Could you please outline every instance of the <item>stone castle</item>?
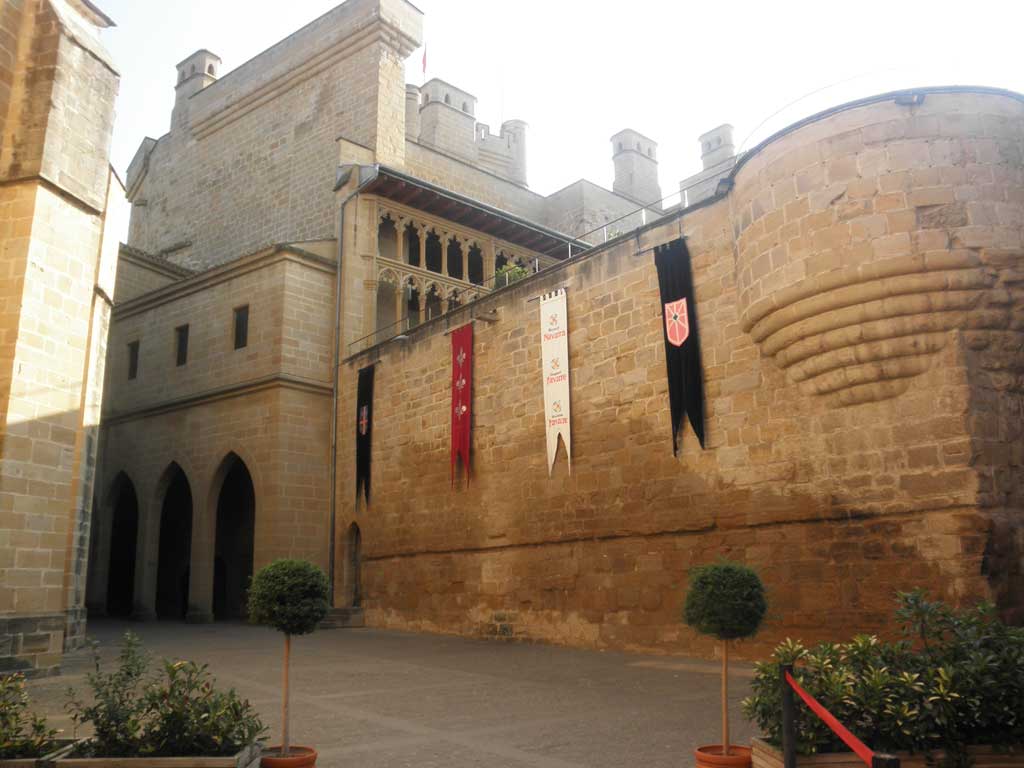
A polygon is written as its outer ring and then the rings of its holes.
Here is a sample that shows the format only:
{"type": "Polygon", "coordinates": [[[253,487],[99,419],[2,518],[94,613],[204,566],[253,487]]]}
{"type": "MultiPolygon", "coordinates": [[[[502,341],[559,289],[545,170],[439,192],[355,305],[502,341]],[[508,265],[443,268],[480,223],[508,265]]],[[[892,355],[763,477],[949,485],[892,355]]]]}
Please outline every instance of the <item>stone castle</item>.
{"type": "Polygon", "coordinates": [[[421,13],[404,0],[349,0],[226,75],[216,55],[200,50],[178,65],[170,132],[142,143],[126,175],[131,234],[117,261],[105,375],[98,476],[93,491],[85,599],[90,613],[207,621],[241,615],[252,570],[278,557],[306,557],[330,573],[337,621],[406,629],[536,639],[586,646],[682,653],[711,652],[679,619],[689,568],[724,555],[757,566],[768,585],[772,609],[767,630],[743,652],[754,656],[788,634],[814,640],[860,631],[887,631],[894,591],[921,585],[954,603],[988,597],[1012,620],[1024,620],[1024,487],[1021,480],[1024,373],[1024,97],[985,88],[937,88],[880,95],[814,115],[737,157],[727,124],[700,137],[703,171],[680,182],[681,204],[663,207],[655,141],[629,128],[610,138],[616,178],[611,191],[583,180],[545,197],[527,187],[526,123],[506,120],[496,134],[475,119],[475,97],[440,79],[407,86],[403,62],[421,42],[421,13]],[[692,256],[707,400],[705,451],[688,432],[678,459],[672,455],[654,247],[682,236],[692,256]],[[573,469],[546,470],[537,295],[567,288],[572,378],[573,469]],[[450,328],[475,323],[472,482],[453,486],[449,476],[450,328]],[[376,365],[371,502],[355,494],[356,378],[361,367],[376,365]]]}

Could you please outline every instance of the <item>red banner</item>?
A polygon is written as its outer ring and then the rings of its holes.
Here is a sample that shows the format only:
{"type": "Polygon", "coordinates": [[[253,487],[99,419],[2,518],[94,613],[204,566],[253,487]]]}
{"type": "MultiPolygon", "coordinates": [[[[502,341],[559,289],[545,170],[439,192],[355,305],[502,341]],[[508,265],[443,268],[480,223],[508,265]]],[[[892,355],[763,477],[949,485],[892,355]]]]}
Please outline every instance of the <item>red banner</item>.
{"type": "Polygon", "coordinates": [[[470,471],[472,364],[473,328],[470,322],[451,333],[452,369],[451,422],[451,479],[454,486],[456,462],[460,457],[468,483],[470,471]]]}

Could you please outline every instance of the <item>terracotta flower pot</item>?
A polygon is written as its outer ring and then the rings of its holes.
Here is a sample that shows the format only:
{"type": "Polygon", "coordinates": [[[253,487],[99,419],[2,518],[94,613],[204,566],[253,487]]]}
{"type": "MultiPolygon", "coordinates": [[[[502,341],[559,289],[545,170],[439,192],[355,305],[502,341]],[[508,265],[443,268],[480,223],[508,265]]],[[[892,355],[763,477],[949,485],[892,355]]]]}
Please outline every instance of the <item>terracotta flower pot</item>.
{"type": "Polygon", "coordinates": [[[751,753],[751,748],[730,744],[728,756],[723,754],[723,749],[721,745],[707,745],[698,747],[695,751],[697,768],[750,768],[752,760],[751,753]]]}
{"type": "Polygon", "coordinates": [[[315,766],[318,754],[315,749],[308,747],[291,745],[289,749],[289,754],[286,758],[280,755],[281,746],[274,746],[266,748],[261,759],[261,768],[309,768],[315,766]]]}

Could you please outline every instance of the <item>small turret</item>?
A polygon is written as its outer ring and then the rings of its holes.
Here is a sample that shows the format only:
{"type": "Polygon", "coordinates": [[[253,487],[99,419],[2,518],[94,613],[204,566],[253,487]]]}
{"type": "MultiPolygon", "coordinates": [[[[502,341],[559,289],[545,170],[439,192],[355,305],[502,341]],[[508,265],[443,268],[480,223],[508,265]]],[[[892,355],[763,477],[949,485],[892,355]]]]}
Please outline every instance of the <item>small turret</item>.
{"type": "MultiPolygon", "coordinates": [[[[657,143],[633,129],[624,129],[611,137],[613,148],[613,160],[615,171],[613,190],[643,205],[654,205],[662,196],[658,179],[657,156],[657,143]]],[[[655,207],[660,207],[659,201],[655,207]]]]}
{"type": "Polygon", "coordinates": [[[733,135],[733,125],[723,124],[700,136],[703,168],[706,170],[719,164],[733,157],[734,153],[733,135]]]}
{"type": "Polygon", "coordinates": [[[217,80],[222,62],[220,58],[208,50],[202,49],[192,54],[177,65],[177,79],[175,88],[176,94],[175,103],[172,113],[171,128],[185,127],[188,123],[188,101],[194,94],[208,86],[217,80]]]}
{"type": "Polygon", "coordinates": [[[518,184],[527,185],[526,133],[527,123],[517,119],[513,119],[502,122],[500,136],[506,138],[511,155],[509,166],[509,177],[518,184]]]}

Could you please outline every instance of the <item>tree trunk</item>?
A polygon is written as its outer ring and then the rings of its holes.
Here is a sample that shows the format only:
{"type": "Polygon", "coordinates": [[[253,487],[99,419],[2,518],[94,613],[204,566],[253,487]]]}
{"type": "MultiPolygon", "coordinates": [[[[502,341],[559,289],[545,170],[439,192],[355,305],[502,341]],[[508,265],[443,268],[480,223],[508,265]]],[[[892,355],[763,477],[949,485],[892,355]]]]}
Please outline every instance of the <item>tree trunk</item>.
{"type": "Polygon", "coordinates": [[[290,643],[291,639],[289,634],[285,634],[285,640],[282,679],[282,750],[281,755],[285,757],[289,755],[290,740],[289,725],[289,675],[290,653],[290,643]]]}
{"type": "Polygon", "coordinates": [[[729,755],[729,731],[728,708],[728,640],[723,640],[722,645],[722,673],[721,677],[722,719],[722,755],[729,755]]]}

